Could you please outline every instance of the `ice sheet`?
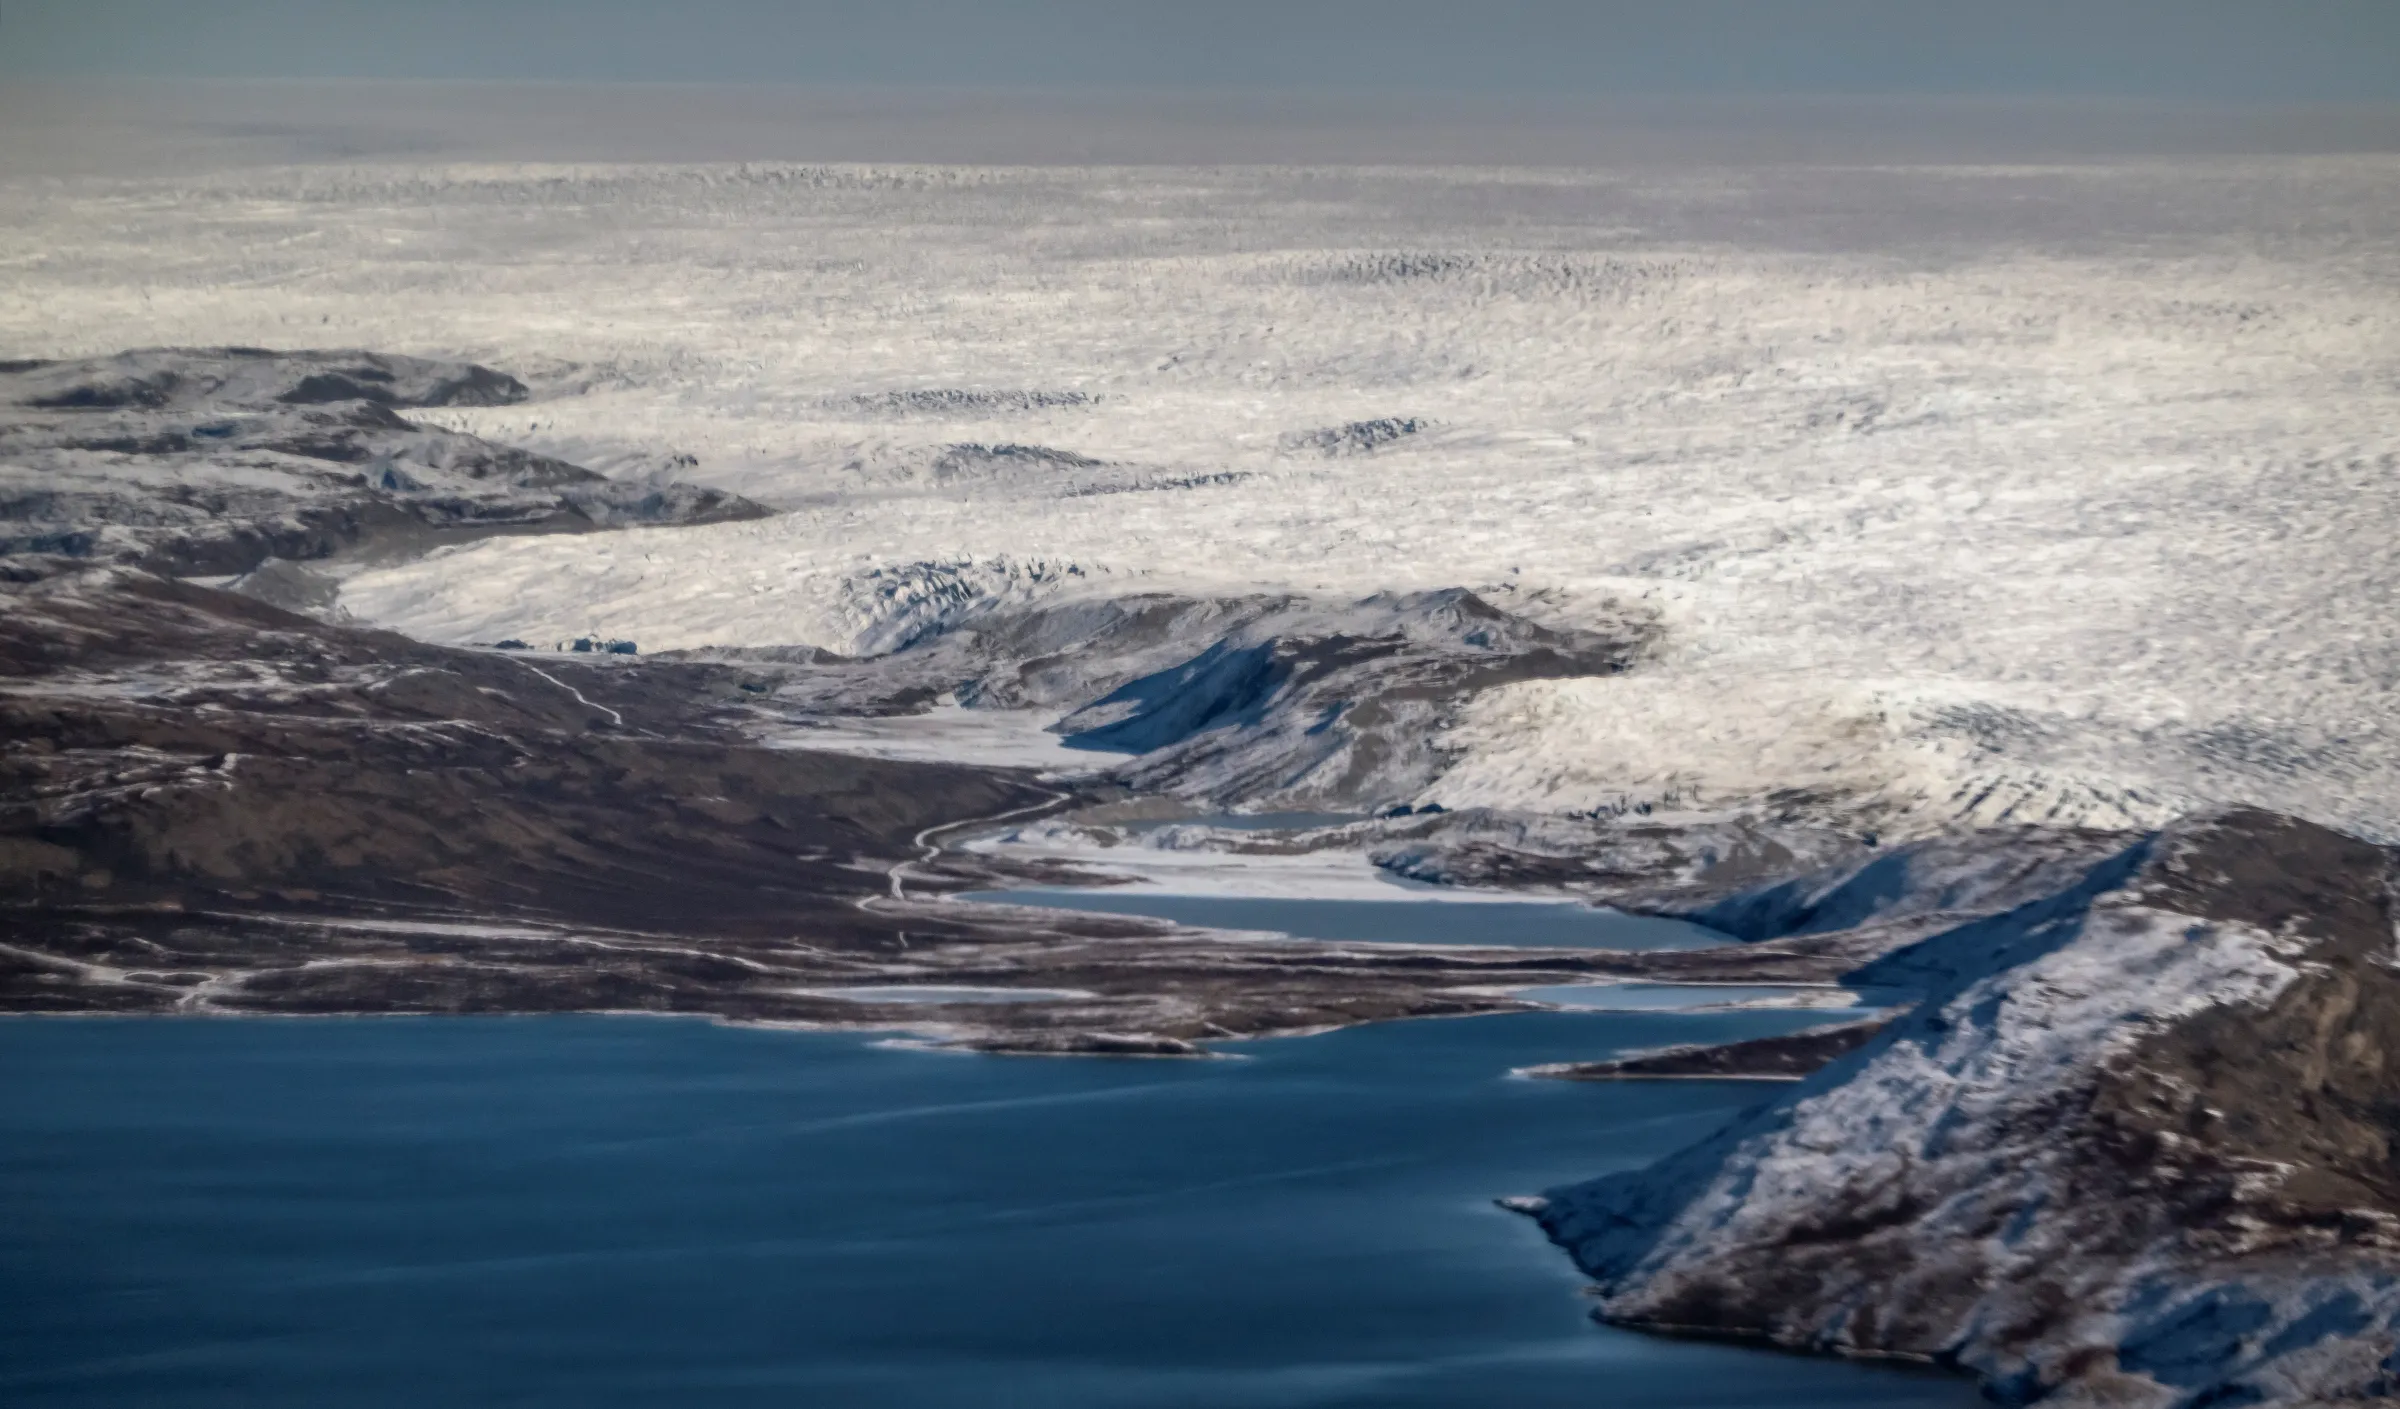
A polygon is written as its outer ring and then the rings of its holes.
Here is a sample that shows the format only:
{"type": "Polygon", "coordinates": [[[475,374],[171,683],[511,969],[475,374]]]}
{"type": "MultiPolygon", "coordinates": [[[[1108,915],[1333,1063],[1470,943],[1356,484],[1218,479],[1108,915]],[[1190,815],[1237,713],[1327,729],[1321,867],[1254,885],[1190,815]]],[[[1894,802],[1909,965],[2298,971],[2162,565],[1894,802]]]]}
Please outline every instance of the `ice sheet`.
{"type": "Polygon", "coordinates": [[[630,476],[673,472],[783,507],[762,523],[491,541],[351,579],[342,601],[360,616],[436,640],[623,636],[650,650],[717,644],[881,648],[987,602],[1077,592],[1291,586],[1336,594],[1463,584],[1570,621],[1629,599],[1663,614],[1662,646],[1627,676],[1493,690],[1458,725],[1440,801],[1566,809],[1724,802],[1820,787],[1883,797],[1926,821],[2142,824],[2210,802],[2251,801],[2389,835],[2400,831],[2400,554],[2400,161],[2366,157],[2026,168],[1507,170],[382,166],[0,185],[0,351],[29,356],[158,344],[356,345],[481,358],[529,378],[536,402],[429,417],[630,476]]]}

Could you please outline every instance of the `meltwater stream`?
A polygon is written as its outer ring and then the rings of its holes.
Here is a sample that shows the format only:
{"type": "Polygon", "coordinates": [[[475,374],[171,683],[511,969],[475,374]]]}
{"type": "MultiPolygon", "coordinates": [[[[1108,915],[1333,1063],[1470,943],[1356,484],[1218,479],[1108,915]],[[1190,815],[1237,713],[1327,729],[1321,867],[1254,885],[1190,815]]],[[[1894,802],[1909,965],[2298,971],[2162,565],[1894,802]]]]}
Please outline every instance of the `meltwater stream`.
{"type": "Polygon", "coordinates": [[[1510,1068],[1653,1044],[1767,1034],[1815,1020],[1803,1013],[1535,1013],[1395,1024],[1236,1046],[1241,1061],[1012,1060],[897,1049],[860,1037],[626,1018],[232,1020],[10,1019],[0,1027],[0,1297],[0,1401],[19,1406],[735,1405],[1070,1409],[1255,1406],[1743,1406],[1962,1406],[1977,1397],[1959,1380],[1612,1331],[1592,1324],[1568,1262],[1490,1199],[1653,1159],[1762,1093],[1751,1083],[1573,1084],[1509,1078],[1510,1068]]]}

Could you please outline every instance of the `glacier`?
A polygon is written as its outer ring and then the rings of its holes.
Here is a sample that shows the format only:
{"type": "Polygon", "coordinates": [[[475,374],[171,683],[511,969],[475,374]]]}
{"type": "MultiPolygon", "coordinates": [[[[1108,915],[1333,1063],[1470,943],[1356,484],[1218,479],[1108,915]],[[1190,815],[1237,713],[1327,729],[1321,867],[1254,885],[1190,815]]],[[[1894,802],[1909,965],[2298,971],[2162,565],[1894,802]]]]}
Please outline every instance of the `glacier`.
{"type": "Polygon", "coordinates": [[[1447,766],[1415,799],[1557,812],[1632,804],[1735,810],[1792,788],[1870,800],[1902,830],[2021,822],[2143,828],[2204,806],[2250,802],[2386,838],[2399,833],[2393,531],[2400,526],[2400,162],[2365,156],[1987,167],[1118,169],[393,163],[14,182],[0,188],[0,350],[31,358],[197,343],[372,347],[478,359],[524,377],[529,400],[422,412],[419,420],[639,481],[671,475],[781,511],[712,527],[486,541],[346,578],[343,609],[434,642],[609,635],[659,648],[810,646],[847,653],[886,651],[984,608],[1075,594],[1481,590],[1571,626],[1651,613],[1663,629],[1637,668],[1603,679],[1528,680],[1485,691],[1446,727],[1447,766]]]}

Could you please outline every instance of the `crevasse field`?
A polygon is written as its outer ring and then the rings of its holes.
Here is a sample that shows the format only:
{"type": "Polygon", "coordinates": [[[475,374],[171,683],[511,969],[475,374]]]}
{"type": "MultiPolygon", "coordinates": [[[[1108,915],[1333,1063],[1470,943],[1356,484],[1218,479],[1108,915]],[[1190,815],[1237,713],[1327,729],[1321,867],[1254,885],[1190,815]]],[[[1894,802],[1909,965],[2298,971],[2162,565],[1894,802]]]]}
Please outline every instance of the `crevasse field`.
{"type": "Polygon", "coordinates": [[[2054,167],[1543,170],[378,166],[0,186],[0,345],[14,355],[96,354],[149,344],[352,346],[479,359],[535,385],[528,405],[427,417],[623,476],[670,475],[739,491],[784,512],[748,524],[487,541],[349,578],[342,601],[355,616],[440,642],[598,632],[658,650],[723,644],[885,650],[990,602],[1068,593],[1296,591],[1333,597],[1461,585],[1541,620],[1653,619],[1659,643],[1628,675],[1497,688],[1471,702],[1444,741],[1456,761],[1427,799],[1561,810],[1630,800],[1733,807],[1801,788],[1880,799],[1923,826],[2010,820],[2130,825],[2237,800],[2400,837],[2400,160],[2332,158],[2054,167]]]}

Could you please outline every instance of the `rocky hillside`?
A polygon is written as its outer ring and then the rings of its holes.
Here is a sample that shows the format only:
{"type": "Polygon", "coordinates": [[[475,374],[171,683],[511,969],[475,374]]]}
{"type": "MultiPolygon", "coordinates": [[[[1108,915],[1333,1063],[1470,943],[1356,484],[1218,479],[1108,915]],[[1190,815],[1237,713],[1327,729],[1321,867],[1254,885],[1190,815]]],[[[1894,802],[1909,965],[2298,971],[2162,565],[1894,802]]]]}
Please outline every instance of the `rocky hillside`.
{"type": "Polygon", "coordinates": [[[1841,961],[1778,945],[1651,953],[1277,941],[1182,930],[1159,921],[943,901],[942,892],[1059,878],[1070,869],[926,852],[930,832],[1078,801],[1072,789],[1013,770],[891,760],[762,745],[741,727],[774,677],[738,664],[443,647],[294,614],[239,594],[131,569],[22,554],[0,557],[0,1012],[360,1013],[630,1011],[909,1031],[958,1045],[995,1050],[1200,1056],[1203,1041],[1403,1017],[1520,1010],[1514,987],[1653,973],[1739,981],[1829,978],[1841,961]]]}
{"type": "Polygon", "coordinates": [[[801,929],[823,948],[893,948],[899,923],[856,908],[853,899],[880,887],[879,866],[914,855],[913,834],[931,823],[1038,802],[1047,794],[1016,777],[979,770],[755,748],[716,722],[742,698],[739,673],[696,666],[447,649],[306,619],[231,593],[128,570],[15,560],[0,588],[0,902],[29,932],[41,917],[114,918],[131,929],[185,915],[393,915],[782,939],[801,929]]]}
{"type": "Polygon", "coordinates": [[[2285,816],[2237,811],[2179,826],[2125,848],[2051,896],[1923,940],[1859,971],[1854,981],[1928,986],[1927,1000],[1860,1048],[1702,1143],[1648,1169],[1555,1190],[1524,1205],[1599,1283],[1603,1318],[1636,1326],[1763,1338],[1793,1348],[1926,1359],[1974,1370],[2004,1402],[2173,1406],[2346,1402],[2400,1395],[2400,1026],[2392,852],[2285,816]]]}
{"type": "Polygon", "coordinates": [[[1551,626],[1461,588],[1341,599],[1290,593],[1200,597],[1085,582],[1029,604],[962,582],[956,600],[917,608],[918,627],[899,648],[849,661],[812,650],[698,651],[689,656],[769,667],[796,661],[809,669],[786,672],[779,700],[826,714],[906,712],[946,693],[979,708],[1040,710],[1069,746],[1091,752],[1096,766],[1119,754],[1112,776],[1127,787],[1217,806],[1375,808],[1415,796],[1443,772],[1440,732],[1463,701],[1484,690],[1524,680],[1615,674],[1630,667],[1656,633],[1639,613],[1621,612],[1605,630],[1551,626]]]}
{"type": "Polygon", "coordinates": [[[176,575],[244,575],[272,559],[311,560],[363,546],[408,551],[494,532],[572,531],[637,523],[695,523],[762,516],[766,511],[736,496],[687,484],[615,481],[576,465],[405,419],[403,409],[509,404],[528,394],[513,377],[476,365],[361,352],[295,352],[222,348],[145,350],[83,361],[0,361],[0,553],[36,552],[135,564],[176,575]]]}

